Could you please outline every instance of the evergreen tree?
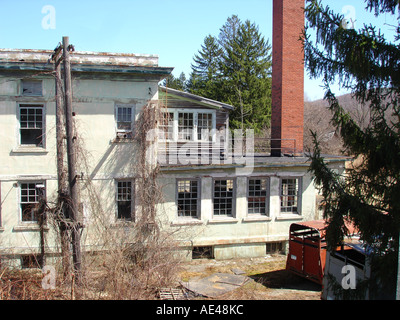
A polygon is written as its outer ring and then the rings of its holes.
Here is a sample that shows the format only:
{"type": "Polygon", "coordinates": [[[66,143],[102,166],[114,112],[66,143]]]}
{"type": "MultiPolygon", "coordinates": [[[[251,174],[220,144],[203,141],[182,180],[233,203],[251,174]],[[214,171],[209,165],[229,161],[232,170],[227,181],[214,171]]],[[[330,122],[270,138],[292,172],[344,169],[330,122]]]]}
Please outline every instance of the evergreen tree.
{"type": "Polygon", "coordinates": [[[212,99],[217,100],[219,99],[218,91],[218,87],[220,72],[220,59],[222,52],[220,47],[215,37],[209,35],[204,39],[204,43],[198,53],[193,58],[194,62],[192,65],[192,72],[188,84],[188,90],[192,93],[212,99]]]}
{"type": "Polygon", "coordinates": [[[173,74],[170,74],[167,78],[163,80],[162,85],[166,87],[182,91],[186,91],[187,87],[187,82],[185,74],[182,72],[179,77],[179,78],[174,77],[173,74]]]}
{"type": "MultiPolygon", "coordinates": [[[[332,122],[337,128],[343,140],[346,152],[360,159],[360,164],[347,171],[346,176],[339,176],[325,164],[316,139],[310,170],[314,173],[317,184],[321,186],[325,202],[324,215],[328,222],[327,234],[328,248],[333,250],[343,239],[347,233],[344,221],[349,220],[359,229],[362,240],[373,249],[373,266],[381,281],[388,280],[394,290],[399,243],[400,215],[400,142],[399,138],[400,122],[400,110],[399,106],[400,82],[399,72],[400,52],[399,46],[395,43],[399,38],[399,26],[393,43],[386,40],[383,34],[372,25],[365,25],[359,30],[348,29],[343,22],[343,16],[335,13],[318,0],[308,1],[305,12],[308,23],[303,36],[306,66],[311,75],[317,77],[322,76],[326,86],[325,98],[329,103],[332,114],[332,122]],[[339,103],[329,86],[335,78],[339,79],[340,86],[350,89],[359,103],[370,109],[370,123],[365,127],[361,127],[339,103]],[[310,30],[315,30],[317,36],[314,43],[310,35],[310,30]]],[[[366,0],[367,10],[372,11],[377,15],[384,14],[396,14],[399,1],[383,0],[366,0]]]]}
{"type": "Polygon", "coordinates": [[[259,131],[269,124],[270,120],[271,90],[271,47],[260,34],[256,25],[247,20],[246,22],[241,24],[237,30],[235,36],[231,38],[227,37],[225,44],[225,53],[222,59],[223,89],[223,100],[235,107],[230,116],[231,124],[232,128],[250,128],[259,131]]]}
{"type": "Polygon", "coordinates": [[[242,23],[238,17],[234,15],[226,20],[226,23],[221,27],[218,39],[210,35],[205,38],[202,48],[195,56],[188,85],[189,92],[233,105],[235,109],[230,113],[230,125],[231,129],[242,128],[251,128],[259,131],[269,125],[271,104],[270,98],[271,76],[271,47],[260,34],[257,26],[249,21],[242,23]]]}

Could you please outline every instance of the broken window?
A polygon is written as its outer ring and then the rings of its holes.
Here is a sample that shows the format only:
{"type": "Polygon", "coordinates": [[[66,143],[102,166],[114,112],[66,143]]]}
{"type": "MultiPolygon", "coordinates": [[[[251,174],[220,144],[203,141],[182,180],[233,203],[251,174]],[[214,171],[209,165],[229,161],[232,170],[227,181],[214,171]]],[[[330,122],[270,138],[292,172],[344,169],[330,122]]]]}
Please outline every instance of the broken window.
{"type": "Polygon", "coordinates": [[[280,195],[281,203],[281,213],[299,213],[298,209],[299,187],[299,178],[282,178],[281,181],[280,195]]]}
{"type": "Polygon", "coordinates": [[[159,138],[163,140],[173,140],[173,136],[174,130],[173,131],[174,123],[174,113],[172,112],[163,112],[162,114],[163,118],[161,122],[159,127],[160,129],[160,134],[159,138]]]}
{"type": "Polygon", "coordinates": [[[214,259],[213,248],[214,247],[208,246],[194,246],[192,250],[192,259],[214,259]]]}
{"type": "Polygon", "coordinates": [[[234,179],[216,179],[214,181],[213,198],[213,202],[214,208],[213,212],[215,216],[233,216],[233,208],[234,186],[234,179]]]}
{"type": "Polygon", "coordinates": [[[120,138],[131,138],[133,137],[133,133],[135,109],[133,105],[116,105],[116,123],[117,137],[120,138]]]}
{"type": "Polygon", "coordinates": [[[22,91],[22,95],[25,96],[42,96],[42,81],[40,80],[23,80],[21,81],[22,91]]]}
{"type": "Polygon", "coordinates": [[[22,221],[27,222],[37,222],[39,214],[38,205],[41,196],[44,196],[44,182],[31,182],[27,183],[20,183],[20,199],[21,213],[22,221]]]}
{"type": "Polygon", "coordinates": [[[199,209],[199,180],[177,180],[177,199],[178,213],[178,217],[190,217],[194,218],[198,217],[199,209]]]}
{"type": "Polygon", "coordinates": [[[133,220],[133,181],[117,181],[117,194],[116,198],[117,204],[117,219],[124,220],[133,220]]]}
{"type": "Polygon", "coordinates": [[[268,182],[267,178],[252,178],[248,180],[248,214],[252,214],[267,215],[267,208],[268,182]]]}
{"type": "Polygon", "coordinates": [[[32,105],[20,104],[19,107],[20,133],[20,145],[34,145],[38,147],[43,147],[44,135],[44,105],[32,105]]]}
{"type": "Polygon", "coordinates": [[[40,255],[30,254],[28,255],[22,255],[21,258],[21,266],[23,269],[32,268],[40,268],[40,267],[42,264],[42,258],[40,255]]]}

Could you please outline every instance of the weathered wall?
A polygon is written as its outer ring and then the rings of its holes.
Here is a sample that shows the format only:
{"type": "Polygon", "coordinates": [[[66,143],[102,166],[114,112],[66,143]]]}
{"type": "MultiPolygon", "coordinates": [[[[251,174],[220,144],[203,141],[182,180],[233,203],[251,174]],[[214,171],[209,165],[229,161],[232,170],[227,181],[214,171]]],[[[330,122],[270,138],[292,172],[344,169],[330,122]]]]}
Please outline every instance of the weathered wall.
{"type": "Polygon", "coordinates": [[[248,176],[236,176],[235,170],[217,170],[211,171],[194,169],[177,173],[164,170],[159,182],[163,187],[165,202],[160,213],[165,214],[166,227],[170,228],[171,232],[181,233],[182,245],[191,246],[213,246],[215,258],[225,258],[259,256],[266,255],[266,242],[287,241],[290,223],[301,220],[312,220],[316,218],[315,201],[315,190],[312,178],[305,167],[295,167],[289,168],[277,168],[273,169],[259,168],[250,175],[256,177],[268,177],[270,182],[269,197],[269,215],[253,217],[247,215],[247,182],[248,176]],[[201,215],[199,219],[178,218],[176,204],[176,178],[198,178],[201,182],[201,215]],[[212,190],[212,179],[218,177],[235,177],[236,181],[235,213],[234,217],[213,217],[212,190]],[[281,214],[280,209],[280,177],[290,177],[301,177],[301,214],[281,214]]]}
{"type": "MultiPolygon", "coordinates": [[[[19,182],[44,180],[46,184],[46,194],[50,207],[55,203],[57,186],[56,155],[56,135],[55,118],[54,79],[42,75],[34,78],[43,80],[43,97],[21,97],[20,81],[22,77],[8,74],[6,78],[0,76],[0,137],[1,144],[0,153],[0,190],[1,198],[0,252],[9,254],[14,252],[32,254],[39,251],[39,234],[37,224],[21,221],[19,182]],[[44,105],[45,113],[45,143],[44,148],[19,146],[19,134],[18,103],[39,103],[44,105]]],[[[83,179],[78,182],[82,188],[82,206],[86,221],[90,222],[90,216],[98,218],[102,214],[107,215],[103,220],[111,223],[115,222],[116,209],[115,204],[115,178],[136,177],[134,158],[138,149],[136,143],[131,141],[115,143],[115,122],[114,111],[116,103],[128,103],[136,105],[136,118],[148,99],[157,99],[158,81],[89,80],[73,79],[73,108],[76,113],[75,117],[79,143],[78,159],[79,173],[83,173],[83,179]],[[96,198],[90,198],[96,193],[96,198]]],[[[99,230],[89,227],[85,229],[83,245],[99,244],[99,237],[89,234],[99,230]]],[[[56,250],[53,242],[55,235],[50,229],[46,232],[49,250],[56,250]]]]}

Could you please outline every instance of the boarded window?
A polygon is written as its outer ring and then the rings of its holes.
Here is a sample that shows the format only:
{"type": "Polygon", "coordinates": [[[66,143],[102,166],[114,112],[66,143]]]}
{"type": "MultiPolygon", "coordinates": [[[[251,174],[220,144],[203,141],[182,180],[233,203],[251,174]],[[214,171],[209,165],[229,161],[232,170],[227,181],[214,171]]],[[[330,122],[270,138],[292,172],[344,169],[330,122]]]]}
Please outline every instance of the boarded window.
{"type": "Polygon", "coordinates": [[[22,95],[27,96],[42,96],[42,81],[40,80],[22,80],[22,95]]]}
{"type": "Polygon", "coordinates": [[[26,105],[24,104],[19,106],[20,133],[20,145],[34,145],[39,147],[43,147],[44,135],[44,116],[43,105],[26,105]]]}
{"type": "Polygon", "coordinates": [[[117,203],[117,219],[126,220],[133,220],[133,185],[132,181],[117,181],[117,193],[116,197],[117,203]]]}
{"type": "Polygon", "coordinates": [[[215,216],[233,216],[233,207],[234,185],[234,179],[218,179],[214,180],[213,201],[214,208],[213,212],[215,216]]]}
{"type": "Polygon", "coordinates": [[[248,180],[248,214],[252,214],[267,215],[267,208],[268,182],[267,178],[252,178],[248,180]]]}
{"type": "Polygon", "coordinates": [[[177,180],[177,199],[178,213],[178,217],[198,217],[199,207],[199,180],[177,180]]]}

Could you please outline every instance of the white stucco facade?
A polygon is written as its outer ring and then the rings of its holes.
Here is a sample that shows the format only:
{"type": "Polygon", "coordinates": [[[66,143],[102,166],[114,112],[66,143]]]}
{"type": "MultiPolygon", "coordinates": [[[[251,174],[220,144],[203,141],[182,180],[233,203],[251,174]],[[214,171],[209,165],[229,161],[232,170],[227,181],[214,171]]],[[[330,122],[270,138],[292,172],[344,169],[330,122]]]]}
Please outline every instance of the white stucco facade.
{"type": "MultiPolygon", "coordinates": [[[[284,158],[267,157],[259,161],[244,176],[238,168],[242,165],[220,164],[171,166],[162,165],[158,179],[163,191],[163,202],[158,204],[158,219],[163,229],[174,233],[183,257],[190,259],[193,248],[209,247],[216,259],[263,256],[267,251],[268,243],[285,242],[288,238],[289,227],[292,222],[311,220],[320,218],[316,209],[314,184],[309,172],[307,158],[292,157],[284,158]],[[196,199],[198,213],[189,217],[179,216],[177,182],[197,180],[196,199]],[[225,215],[215,215],[215,194],[214,183],[216,179],[227,179],[233,182],[232,211],[225,215]],[[260,181],[258,177],[266,181],[266,195],[261,198],[267,209],[261,214],[249,214],[249,179],[260,181]],[[298,182],[296,212],[282,212],[282,181],[289,178],[298,182]]],[[[83,231],[83,250],[95,250],[102,245],[103,238],[97,237],[99,230],[91,223],[101,215],[103,225],[119,228],[118,220],[117,191],[118,181],[132,181],[133,198],[135,189],[146,187],[137,184],[137,160],[138,144],[132,139],[116,139],[117,128],[116,111],[119,107],[133,110],[133,124],[148,101],[158,101],[158,82],[169,74],[172,69],[159,67],[156,56],[143,56],[115,54],[104,54],[100,57],[94,53],[73,53],[72,58],[72,77],[73,105],[79,149],[77,159],[80,172],[80,207],[85,227],[83,231]]],[[[0,50],[0,196],[1,204],[0,227],[0,255],[17,259],[21,255],[33,255],[39,253],[39,227],[35,220],[23,217],[22,210],[25,192],[30,192],[40,184],[44,184],[46,199],[50,207],[57,199],[56,121],[55,116],[55,85],[51,63],[46,62],[52,52],[44,51],[34,51],[0,50]],[[42,125],[43,133],[39,145],[23,143],[21,137],[25,119],[25,113],[31,124],[42,125]],[[22,89],[24,79],[39,81],[42,89],[40,94],[26,95],[22,89]],[[37,117],[30,122],[29,115],[37,117]]],[[[58,253],[57,239],[52,227],[48,225],[45,230],[47,253],[58,253]]],[[[126,236],[136,226],[134,220],[123,224],[123,232],[126,236]]],[[[212,110],[226,107],[203,103],[202,107],[212,110]]],[[[343,160],[332,160],[332,166],[343,169],[343,160]]],[[[133,211],[140,204],[132,200],[133,211]]],[[[189,98],[185,96],[186,105],[189,98]]]]}

